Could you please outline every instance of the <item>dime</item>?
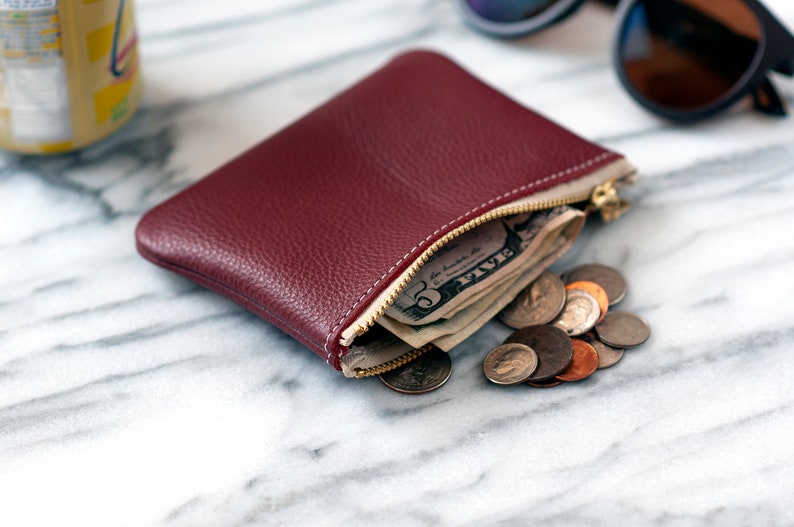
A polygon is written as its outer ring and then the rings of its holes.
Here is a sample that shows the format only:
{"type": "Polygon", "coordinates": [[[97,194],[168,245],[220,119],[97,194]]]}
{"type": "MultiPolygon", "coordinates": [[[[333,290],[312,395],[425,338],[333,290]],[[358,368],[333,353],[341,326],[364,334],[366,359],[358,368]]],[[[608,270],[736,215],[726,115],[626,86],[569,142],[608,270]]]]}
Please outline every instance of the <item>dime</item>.
{"type": "Polygon", "coordinates": [[[395,391],[407,394],[423,394],[439,388],[448,380],[451,374],[451,359],[447,353],[437,348],[434,348],[413,361],[399,368],[379,375],[380,379],[386,386],[395,391]]]}
{"type": "Polygon", "coordinates": [[[609,305],[615,305],[625,297],[627,289],[627,285],[625,280],[621,273],[610,267],[599,264],[585,264],[563,273],[562,279],[565,284],[577,281],[591,281],[601,286],[607,293],[609,300],[609,305]]]}
{"type": "Polygon", "coordinates": [[[573,360],[569,367],[561,373],[555,376],[556,379],[568,382],[581,380],[590,376],[598,368],[599,358],[597,353],[593,346],[581,339],[572,339],[574,350],[573,360]]]}
{"type": "Polygon", "coordinates": [[[550,388],[561,385],[563,382],[555,378],[546,381],[536,382],[527,381],[526,384],[532,387],[537,388],[550,388]]]}
{"type": "Polygon", "coordinates": [[[526,288],[509,304],[502,310],[499,316],[503,323],[512,328],[517,329],[530,326],[545,324],[556,318],[562,309],[565,302],[565,291],[562,281],[551,271],[546,270],[531,284],[526,288]]]}
{"type": "Polygon", "coordinates": [[[550,324],[563,330],[570,337],[581,335],[589,331],[596,325],[601,313],[598,302],[592,295],[585,291],[578,289],[572,289],[566,291],[566,303],[558,317],[550,324]]]}
{"type": "Polygon", "coordinates": [[[521,383],[526,381],[538,366],[538,357],[531,347],[519,343],[509,343],[498,346],[488,353],[483,362],[483,370],[485,375],[490,381],[500,385],[512,385],[521,383]]]}
{"type": "Polygon", "coordinates": [[[623,349],[612,347],[600,341],[594,334],[588,333],[582,337],[594,347],[598,355],[599,362],[598,365],[598,369],[604,369],[612,366],[618,362],[622,358],[624,351],[623,349]]]}
{"type": "Polygon", "coordinates": [[[565,286],[565,290],[576,289],[585,291],[591,294],[597,301],[599,306],[600,314],[598,321],[602,320],[608,311],[609,303],[609,299],[607,294],[603,288],[594,282],[586,281],[576,281],[565,286]]]}
{"type": "Polygon", "coordinates": [[[635,346],[643,343],[650,337],[650,326],[645,320],[637,315],[623,311],[609,312],[606,317],[596,326],[596,331],[600,340],[609,345],[620,348],[626,348],[635,346]]]}
{"type": "Polygon", "coordinates": [[[538,358],[538,367],[527,380],[535,383],[551,379],[566,369],[571,362],[573,355],[573,345],[570,338],[561,329],[547,325],[539,325],[525,328],[515,331],[505,340],[505,344],[517,342],[528,346],[534,350],[538,358]]]}

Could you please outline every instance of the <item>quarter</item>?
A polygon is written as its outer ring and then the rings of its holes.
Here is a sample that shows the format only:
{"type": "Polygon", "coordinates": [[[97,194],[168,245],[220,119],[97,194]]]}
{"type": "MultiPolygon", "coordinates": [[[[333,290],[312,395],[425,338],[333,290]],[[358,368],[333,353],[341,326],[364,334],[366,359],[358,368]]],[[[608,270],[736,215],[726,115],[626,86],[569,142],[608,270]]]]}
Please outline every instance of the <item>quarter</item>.
{"type": "Polygon", "coordinates": [[[565,288],[560,278],[550,271],[546,270],[530,285],[517,295],[515,299],[500,312],[499,316],[503,323],[512,328],[517,329],[530,326],[545,324],[555,319],[562,309],[565,302],[565,288]]]}
{"type": "Polygon", "coordinates": [[[380,374],[379,378],[386,386],[395,391],[407,394],[423,394],[438,389],[449,379],[452,369],[451,359],[447,353],[438,348],[434,348],[407,364],[394,370],[380,374]]]}

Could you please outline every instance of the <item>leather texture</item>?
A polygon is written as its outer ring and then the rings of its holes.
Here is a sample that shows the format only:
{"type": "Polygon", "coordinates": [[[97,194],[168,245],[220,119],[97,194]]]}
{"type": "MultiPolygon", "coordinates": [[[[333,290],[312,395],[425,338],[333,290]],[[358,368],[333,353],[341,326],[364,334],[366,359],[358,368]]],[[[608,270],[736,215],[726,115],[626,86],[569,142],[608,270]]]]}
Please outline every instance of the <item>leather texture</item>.
{"type": "Polygon", "coordinates": [[[323,105],[144,215],[136,230],[137,248],[145,258],[226,296],[291,334],[336,368],[347,350],[339,344],[341,332],[421,252],[449,231],[495,207],[586,174],[621,157],[579,137],[493,90],[447,59],[433,52],[415,51],[401,55],[323,105]]]}

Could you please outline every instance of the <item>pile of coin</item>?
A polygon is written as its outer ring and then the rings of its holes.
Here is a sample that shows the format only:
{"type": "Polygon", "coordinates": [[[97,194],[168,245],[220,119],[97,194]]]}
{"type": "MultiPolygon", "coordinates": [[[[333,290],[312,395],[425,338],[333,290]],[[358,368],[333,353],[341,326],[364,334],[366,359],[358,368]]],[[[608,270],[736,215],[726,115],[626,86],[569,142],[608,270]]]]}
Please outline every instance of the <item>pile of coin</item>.
{"type": "Polygon", "coordinates": [[[623,311],[608,311],[626,296],[627,284],[621,274],[613,268],[598,264],[586,264],[567,271],[559,277],[550,271],[545,272],[500,313],[499,317],[507,326],[517,329],[502,344],[489,352],[483,362],[484,375],[492,382],[501,385],[527,384],[534,387],[546,388],[587,378],[597,370],[612,366],[620,360],[624,349],[636,346],[646,341],[650,335],[650,328],[647,322],[637,315],[623,311]]]}
{"type": "MultiPolygon", "coordinates": [[[[650,327],[642,317],[623,311],[608,311],[625,297],[627,288],[625,279],[613,268],[598,264],[585,264],[570,270],[558,276],[547,269],[498,315],[501,321],[515,330],[505,341],[487,354],[483,362],[483,372],[490,381],[500,385],[527,384],[534,387],[546,388],[587,378],[597,370],[610,367],[622,358],[624,349],[642,344],[650,337],[650,327]]],[[[381,381],[388,387],[401,393],[418,394],[436,390],[449,379],[452,367],[450,356],[436,347],[405,366],[380,375],[381,381]]]]}

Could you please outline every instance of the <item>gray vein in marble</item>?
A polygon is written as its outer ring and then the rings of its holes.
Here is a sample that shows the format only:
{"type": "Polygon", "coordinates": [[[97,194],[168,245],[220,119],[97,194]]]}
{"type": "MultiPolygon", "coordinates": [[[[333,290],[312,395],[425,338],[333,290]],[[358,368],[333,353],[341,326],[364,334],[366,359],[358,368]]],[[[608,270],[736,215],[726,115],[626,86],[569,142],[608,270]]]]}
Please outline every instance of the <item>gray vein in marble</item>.
{"type": "MultiPolygon", "coordinates": [[[[647,115],[621,91],[608,62],[612,13],[589,4],[568,22],[538,36],[509,43],[486,38],[464,26],[450,1],[236,2],[138,0],[147,94],[142,112],[118,134],[79,153],[41,158],[0,154],[0,215],[0,255],[0,524],[7,525],[251,525],[271,524],[384,525],[645,525],[792,525],[794,402],[789,346],[794,340],[789,295],[794,248],[790,240],[794,162],[792,118],[774,119],[754,114],[745,103],[717,119],[684,128],[647,115]],[[151,266],[135,253],[132,231],[140,214],[405,49],[439,48],[514,98],[626,154],[640,169],[639,185],[625,190],[635,209],[615,224],[590,223],[556,270],[591,260],[618,266],[630,280],[630,294],[621,306],[648,318],[655,333],[641,349],[627,351],[620,364],[578,384],[544,391],[498,389],[481,377],[482,354],[511,332],[494,321],[452,352],[454,375],[440,391],[415,399],[387,391],[377,379],[344,380],[287,335],[214,294],[151,266]]],[[[789,26],[794,14],[789,3],[771,0],[789,26]]],[[[781,93],[791,102],[794,84],[782,78],[781,93]]]]}
{"type": "Polygon", "coordinates": [[[144,108],[140,113],[145,118],[151,113],[157,116],[165,116],[174,117],[192,108],[212,102],[217,102],[235,98],[264,88],[277,83],[292,79],[297,76],[327,69],[339,63],[353,60],[365,55],[379,55],[385,51],[397,49],[402,45],[420,38],[429,36],[435,29],[430,26],[426,26],[393,38],[386,38],[374,44],[370,44],[362,48],[356,48],[337,53],[314,61],[304,63],[296,67],[256,78],[224,91],[198,98],[176,100],[165,105],[144,108]]]}
{"type": "Polygon", "coordinates": [[[139,370],[113,374],[76,386],[0,408],[0,430],[13,430],[11,434],[6,434],[0,444],[0,452],[8,454],[51,446],[55,444],[92,438],[102,431],[116,425],[120,410],[134,399],[133,390],[125,383],[143,378],[147,379],[156,374],[185,366],[206,363],[207,357],[193,356],[139,370]]]}
{"type": "MultiPolygon", "coordinates": [[[[222,32],[236,33],[248,26],[260,26],[264,23],[275,22],[286,17],[291,17],[329,5],[327,0],[304,1],[300,4],[256,15],[250,15],[234,18],[229,18],[219,22],[215,22],[178,29],[172,29],[168,31],[159,33],[155,32],[147,33],[146,38],[147,42],[156,42],[164,40],[181,39],[198,35],[203,36],[209,33],[222,32]]],[[[146,6],[146,11],[155,11],[163,4],[150,4],[146,6]]],[[[174,0],[170,1],[168,7],[172,7],[174,0]]]]}
{"type": "Polygon", "coordinates": [[[695,310],[705,307],[717,305],[723,305],[731,302],[730,298],[725,294],[717,295],[698,300],[686,306],[690,309],[695,310]]]}
{"type": "Polygon", "coordinates": [[[149,325],[130,331],[94,340],[71,344],[60,344],[51,349],[51,352],[60,353],[75,350],[82,350],[94,348],[104,349],[115,346],[146,341],[200,326],[209,322],[221,320],[236,315],[227,313],[218,313],[174,324],[160,323],[149,325]]]}

